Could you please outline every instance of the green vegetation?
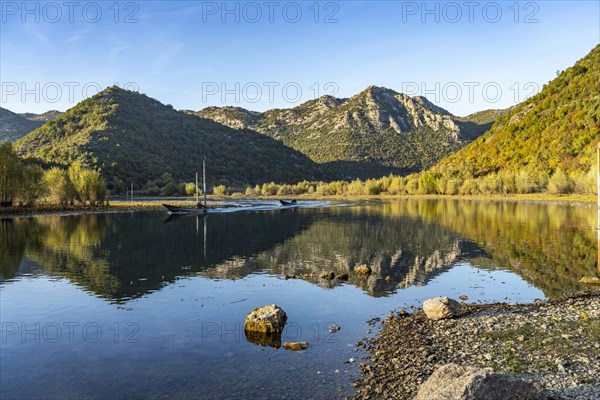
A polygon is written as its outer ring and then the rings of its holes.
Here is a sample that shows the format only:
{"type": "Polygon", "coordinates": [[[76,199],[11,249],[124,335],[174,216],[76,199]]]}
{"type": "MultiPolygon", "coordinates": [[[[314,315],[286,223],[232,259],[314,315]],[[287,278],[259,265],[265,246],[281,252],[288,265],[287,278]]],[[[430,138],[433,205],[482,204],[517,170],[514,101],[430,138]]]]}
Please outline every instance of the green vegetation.
{"type": "Polygon", "coordinates": [[[73,204],[75,200],[84,205],[88,202],[93,206],[105,200],[107,192],[105,183],[98,171],[86,168],[77,162],[73,163],[66,171],[56,167],[52,167],[45,172],[39,165],[22,161],[14,151],[10,142],[5,142],[0,145],[0,207],[10,207],[14,205],[25,206],[30,206],[39,201],[54,204],[73,204]]]}
{"type": "Polygon", "coordinates": [[[485,180],[501,179],[503,186],[491,189],[497,193],[503,193],[510,184],[503,179],[505,172],[519,177],[517,192],[530,192],[543,190],[552,176],[552,182],[548,189],[552,192],[567,193],[573,189],[581,192],[592,191],[590,177],[586,174],[594,164],[596,147],[600,134],[600,45],[598,45],[589,54],[544,87],[540,93],[515,107],[498,119],[490,131],[457,153],[443,160],[430,171],[446,179],[477,180],[479,184],[485,180]]]}
{"type": "Polygon", "coordinates": [[[16,143],[16,149],[27,159],[36,159],[47,165],[59,166],[66,168],[76,162],[87,168],[100,170],[111,193],[124,193],[133,181],[135,192],[151,195],[185,194],[185,186],[202,165],[204,155],[208,160],[207,179],[211,185],[237,185],[267,180],[288,181],[305,178],[319,178],[320,174],[315,165],[305,156],[264,135],[251,131],[230,129],[222,125],[181,112],[139,93],[111,87],[86,100],[44,125],[16,143]]]}

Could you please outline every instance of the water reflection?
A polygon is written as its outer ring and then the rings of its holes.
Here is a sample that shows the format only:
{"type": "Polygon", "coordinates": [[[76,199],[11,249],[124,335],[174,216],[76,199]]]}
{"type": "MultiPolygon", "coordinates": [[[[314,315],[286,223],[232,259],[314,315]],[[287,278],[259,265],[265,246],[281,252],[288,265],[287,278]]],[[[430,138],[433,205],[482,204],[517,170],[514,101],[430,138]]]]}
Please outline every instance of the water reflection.
{"type": "Polygon", "coordinates": [[[294,274],[325,288],[335,287],[343,282],[319,278],[321,272],[349,273],[349,282],[373,296],[387,295],[401,288],[424,284],[460,261],[482,268],[512,270],[551,297],[581,288],[579,278],[595,273],[597,260],[596,214],[594,208],[499,202],[412,200],[403,200],[385,203],[315,210],[307,209],[283,212],[254,212],[210,215],[206,217],[191,216],[166,219],[163,213],[118,214],[4,219],[0,221],[0,274],[4,282],[22,274],[19,268],[25,258],[43,267],[43,273],[58,274],[110,301],[124,301],[158,289],[180,276],[201,275],[216,279],[238,279],[253,273],[294,274]],[[361,277],[352,272],[360,264],[367,264],[374,271],[369,277],[361,277]]]}

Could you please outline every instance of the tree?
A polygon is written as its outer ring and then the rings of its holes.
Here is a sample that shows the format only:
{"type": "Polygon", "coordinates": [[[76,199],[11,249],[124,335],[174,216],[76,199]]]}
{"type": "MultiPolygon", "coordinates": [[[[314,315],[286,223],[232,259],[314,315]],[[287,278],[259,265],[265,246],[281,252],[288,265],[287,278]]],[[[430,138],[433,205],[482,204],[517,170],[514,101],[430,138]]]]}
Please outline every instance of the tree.
{"type": "Polygon", "coordinates": [[[19,159],[14,151],[10,142],[5,142],[0,145],[0,207],[7,207],[12,206],[14,199],[18,193],[22,174],[22,170],[19,159]]]}
{"type": "Polygon", "coordinates": [[[73,190],[66,171],[58,167],[54,167],[44,172],[43,178],[44,186],[48,189],[47,194],[49,202],[64,205],[70,200],[73,190]]]}
{"type": "Polygon", "coordinates": [[[550,178],[548,184],[547,189],[549,193],[556,194],[561,194],[572,193],[574,186],[573,182],[571,179],[563,170],[559,168],[554,173],[550,178]]]}
{"type": "Polygon", "coordinates": [[[27,206],[31,205],[38,199],[43,196],[46,190],[46,187],[43,182],[44,170],[38,165],[26,165],[22,167],[21,181],[18,190],[18,199],[20,204],[27,206]]]}

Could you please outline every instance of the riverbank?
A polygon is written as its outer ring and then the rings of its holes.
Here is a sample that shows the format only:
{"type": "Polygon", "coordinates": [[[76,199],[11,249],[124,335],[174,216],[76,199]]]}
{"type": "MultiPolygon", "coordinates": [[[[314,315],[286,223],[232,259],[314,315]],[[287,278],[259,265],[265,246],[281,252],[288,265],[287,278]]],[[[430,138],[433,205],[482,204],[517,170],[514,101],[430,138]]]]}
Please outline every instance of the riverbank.
{"type": "Polygon", "coordinates": [[[439,367],[448,363],[479,367],[489,367],[500,373],[521,374],[544,385],[551,399],[583,399],[600,398],[600,291],[581,293],[555,300],[521,305],[500,303],[487,305],[463,304],[462,315],[454,319],[435,321],[429,320],[421,309],[410,314],[403,311],[391,313],[383,323],[381,332],[375,338],[362,340],[357,345],[366,349],[369,355],[367,363],[361,364],[362,378],[353,384],[357,388],[356,399],[375,399],[379,398],[412,399],[417,393],[421,384],[439,367]]]}
{"type": "MultiPolygon", "coordinates": [[[[210,202],[215,202],[235,200],[267,200],[276,201],[280,199],[288,199],[293,197],[299,200],[361,201],[384,200],[382,201],[411,199],[420,200],[458,200],[481,201],[503,201],[527,203],[554,204],[560,204],[593,207],[596,203],[598,198],[594,195],[552,195],[540,193],[535,194],[509,195],[454,196],[436,195],[408,195],[398,196],[384,195],[362,196],[318,196],[306,194],[304,195],[283,197],[279,196],[255,197],[235,196],[209,196],[210,202]]],[[[179,198],[142,198],[136,201],[124,200],[113,200],[107,205],[75,205],[71,206],[51,205],[38,205],[26,207],[18,207],[0,208],[0,217],[22,217],[48,214],[69,215],[116,212],[129,212],[163,210],[162,202],[185,207],[194,204],[194,200],[179,198]]]]}

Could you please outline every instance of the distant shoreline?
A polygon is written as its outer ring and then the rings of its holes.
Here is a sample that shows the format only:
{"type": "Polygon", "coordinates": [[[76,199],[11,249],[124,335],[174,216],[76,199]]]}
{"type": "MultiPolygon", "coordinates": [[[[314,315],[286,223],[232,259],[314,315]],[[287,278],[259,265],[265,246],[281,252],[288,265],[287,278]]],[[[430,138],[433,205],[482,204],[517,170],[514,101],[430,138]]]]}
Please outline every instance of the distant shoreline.
{"type": "MultiPolygon", "coordinates": [[[[249,200],[270,200],[275,201],[282,199],[296,198],[300,200],[341,200],[364,201],[381,200],[385,201],[396,200],[448,200],[510,202],[546,204],[572,205],[576,206],[591,207],[597,202],[597,197],[593,195],[553,195],[538,193],[539,194],[460,196],[436,195],[376,195],[370,196],[366,195],[360,196],[316,196],[307,194],[296,196],[210,196],[208,201],[249,200]]],[[[195,203],[194,199],[174,198],[146,198],[142,197],[138,200],[125,200],[117,199],[109,202],[109,206],[72,205],[63,206],[57,205],[38,205],[26,207],[20,207],[0,208],[0,218],[19,217],[26,217],[42,215],[67,215],[154,211],[164,210],[162,203],[167,203],[184,206],[195,203]]]]}

